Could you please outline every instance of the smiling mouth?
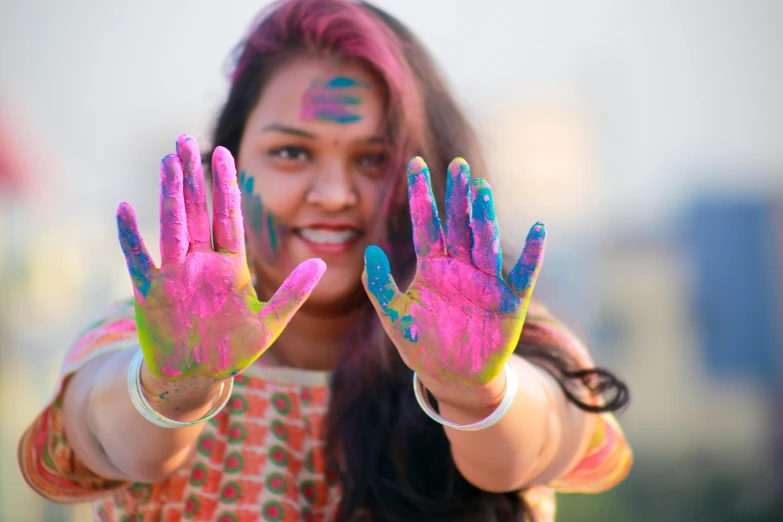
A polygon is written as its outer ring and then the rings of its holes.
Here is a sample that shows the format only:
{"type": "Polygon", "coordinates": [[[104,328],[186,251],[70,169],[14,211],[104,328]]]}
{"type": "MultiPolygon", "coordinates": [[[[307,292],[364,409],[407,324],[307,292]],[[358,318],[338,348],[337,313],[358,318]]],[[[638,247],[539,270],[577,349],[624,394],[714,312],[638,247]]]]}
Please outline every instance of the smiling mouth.
{"type": "Polygon", "coordinates": [[[359,238],[362,234],[361,230],[351,229],[341,229],[311,228],[302,228],[294,229],[294,233],[298,235],[303,239],[312,244],[328,246],[338,246],[347,245],[352,243],[359,238]]]}

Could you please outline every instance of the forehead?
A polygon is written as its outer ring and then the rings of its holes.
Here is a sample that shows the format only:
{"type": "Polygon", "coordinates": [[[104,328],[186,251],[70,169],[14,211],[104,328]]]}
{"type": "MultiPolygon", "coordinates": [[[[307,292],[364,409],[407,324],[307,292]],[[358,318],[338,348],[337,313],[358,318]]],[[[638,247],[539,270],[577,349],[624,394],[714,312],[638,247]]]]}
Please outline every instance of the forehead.
{"type": "Polygon", "coordinates": [[[263,92],[252,118],[326,130],[340,128],[375,131],[380,125],[383,111],[382,86],[369,70],[355,63],[303,58],[285,64],[272,77],[263,92]]]}

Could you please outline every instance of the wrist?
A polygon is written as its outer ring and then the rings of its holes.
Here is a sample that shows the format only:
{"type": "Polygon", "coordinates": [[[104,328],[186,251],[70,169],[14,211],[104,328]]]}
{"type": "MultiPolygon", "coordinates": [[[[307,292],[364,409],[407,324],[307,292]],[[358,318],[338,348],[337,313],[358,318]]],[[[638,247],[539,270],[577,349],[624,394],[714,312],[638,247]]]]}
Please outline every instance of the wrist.
{"type": "Polygon", "coordinates": [[[506,384],[505,372],[501,372],[487,384],[475,385],[455,381],[444,382],[419,374],[419,378],[425,387],[437,401],[441,408],[445,407],[452,410],[459,410],[477,418],[482,418],[496,409],[502,400],[505,392],[506,384]]]}
{"type": "MultiPolygon", "coordinates": [[[[485,408],[486,402],[478,402],[475,407],[471,401],[459,400],[454,406],[447,402],[440,402],[440,412],[435,412],[430,404],[422,381],[418,378],[418,374],[414,373],[413,380],[414,394],[417,401],[425,414],[438,423],[446,427],[461,431],[478,431],[492,427],[502,419],[511,407],[518,389],[518,377],[513,364],[509,359],[504,365],[504,384],[503,397],[496,407],[490,410],[485,408]]],[[[482,401],[485,397],[473,395],[474,400],[482,401]]],[[[484,389],[482,394],[492,392],[484,389]]]]}
{"type": "Polygon", "coordinates": [[[142,362],[140,379],[142,392],[147,400],[159,414],[174,420],[184,420],[192,417],[194,413],[202,413],[212,407],[221,390],[221,380],[202,376],[193,376],[175,380],[167,379],[154,374],[146,362],[142,362]]]}

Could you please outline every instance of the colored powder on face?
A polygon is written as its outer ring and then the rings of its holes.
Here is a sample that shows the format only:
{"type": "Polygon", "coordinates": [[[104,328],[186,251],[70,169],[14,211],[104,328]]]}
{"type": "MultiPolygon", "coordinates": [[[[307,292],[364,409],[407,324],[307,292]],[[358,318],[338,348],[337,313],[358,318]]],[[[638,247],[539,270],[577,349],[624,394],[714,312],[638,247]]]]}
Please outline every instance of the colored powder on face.
{"type": "Polygon", "coordinates": [[[344,88],[356,86],[360,85],[367,86],[367,85],[359,82],[349,77],[336,77],[325,83],[325,87],[334,88],[344,88]]]}
{"type": "Polygon", "coordinates": [[[361,102],[360,98],[352,96],[339,96],[335,98],[335,102],[336,101],[345,105],[359,105],[361,102]]]}
{"type": "Polygon", "coordinates": [[[254,185],[254,177],[242,170],[239,176],[239,185],[242,197],[243,212],[249,224],[246,234],[251,245],[257,247],[258,252],[253,252],[260,254],[266,263],[273,264],[279,261],[280,252],[279,247],[279,240],[284,228],[265,207],[261,200],[261,195],[253,193],[254,185]]]}
{"type": "Polygon", "coordinates": [[[270,247],[272,252],[275,252],[277,249],[277,235],[275,230],[273,218],[271,214],[267,214],[267,232],[268,234],[270,247]]]}
{"type": "Polygon", "coordinates": [[[312,119],[343,124],[355,122],[361,120],[361,116],[348,109],[361,105],[361,98],[352,93],[345,93],[346,89],[369,89],[371,85],[346,77],[336,77],[325,82],[321,80],[314,80],[303,96],[300,118],[306,121],[312,119]]]}

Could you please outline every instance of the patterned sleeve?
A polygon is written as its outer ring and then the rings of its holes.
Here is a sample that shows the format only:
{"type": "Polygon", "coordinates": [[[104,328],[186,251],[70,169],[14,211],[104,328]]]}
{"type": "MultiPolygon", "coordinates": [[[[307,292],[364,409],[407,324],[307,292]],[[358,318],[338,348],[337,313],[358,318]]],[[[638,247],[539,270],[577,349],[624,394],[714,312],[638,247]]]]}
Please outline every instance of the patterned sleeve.
{"type": "MultiPolygon", "coordinates": [[[[632,453],[624,434],[615,416],[609,412],[594,415],[591,424],[591,432],[584,452],[573,468],[563,476],[546,485],[559,492],[580,493],[597,493],[605,491],[617,485],[627,476],[633,461],[632,453]]],[[[539,308],[534,319],[535,327],[548,330],[547,337],[557,339],[559,345],[583,368],[593,368],[595,365],[587,349],[577,336],[557,321],[543,308],[539,308]]]]}
{"type": "Polygon", "coordinates": [[[18,445],[18,459],[22,474],[31,488],[48,500],[60,503],[73,503],[90,501],[104,496],[120,488],[126,487],[129,483],[103,479],[92,472],[76,457],[65,435],[63,419],[63,394],[64,384],[76,371],[90,361],[104,354],[129,347],[138,342],[132,300],[117,302],[103,318],[93,324],[82,333],[66,354],[54,391],[43,409],[23,434],[18,445]]]}
{"type": "Polygon", "coordinates": [[[580,493],[599,493],[610,489],[618,484],[627,476],[632,464],[632,453],[617,420],[612,414],[605,413],[599,415],[586,449],[581,459],[574,468],[563,477],[552,482],[548,485],[561,492],[580,493]]]}

